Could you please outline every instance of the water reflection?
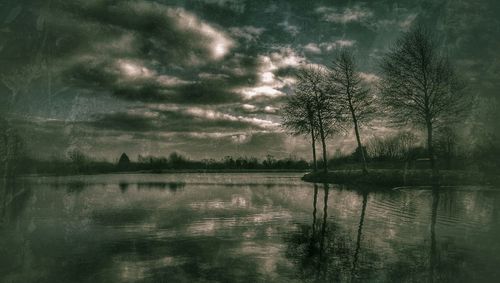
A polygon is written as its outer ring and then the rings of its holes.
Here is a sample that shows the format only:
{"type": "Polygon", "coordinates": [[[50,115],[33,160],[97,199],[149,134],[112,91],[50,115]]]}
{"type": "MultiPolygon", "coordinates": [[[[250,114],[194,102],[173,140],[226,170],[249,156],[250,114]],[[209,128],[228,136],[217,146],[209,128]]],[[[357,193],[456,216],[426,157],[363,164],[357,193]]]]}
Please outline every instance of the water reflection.
{"type": "MultiPolygon", "coordinates": [[[[381,202],[386,209],[390,201],[384,199],[389,195],[381,197],[380,193],[370,193],[366,190],[359,190],[358,220],[355,233],[349,233],[350,227],[341,225],[335,216],[335,211],[340,212],[334,207],[329,210],[328,205],[333,202],[328,185],[323,185],[322,217],[317,217],[318,205],[318,186],[314,185],[312,225],[300,224],[297,232],[284,238],[287,245],[286,255],[297,268],[296,274],[303,282],[371,282],[375,281],[392,282],[422,281],[433,282],[495,282],[498,274],[491,261],[499,262],[498,256],[491,252],[489,256],[479,253],[477,249],[484,251],[490,249],[499,250],[498,244],[491,245],[499,230],[486,238],[489,243],[484,245],[467,235],[460,234],[458,230],[471,229],[465,226],[471,225],[461,210],[469,209],[471,198],[484,195],[475,191],[465,193],[438,187],[425,191],[410,192],[410,195],[419,195],[417,199],[411,199],[403,201],[403,210],[413,211],[414,215],[400,215],[400,211],[389,212],[394,215],[380,215],[381,202]],[[384,221],[398,226],[389,229],[390,233],[399,233],[414,226],[428,226],[427,233],[420,236],[416,233],[394,240],[384,239],[380,232],[387,228],[382,226],[384,221]],[[365,248],[363,243],[369,197],[372,194],[377,199],[375,206],[379,215],[370,214],[368,244],[365,248]],[[429,206],[429,218],[415,218],[420,214],[425,215],[425,202],[429,206]],[[408,218],[408,224],[395,222],[394,216],[408,218]],[[414,200],[419,200],[420,210],[414,211],[414,200]],[[437,225],[447,232],[440,236],[437,232],[437,225]],[[389,241],[390,249],[383,248],[389,241]],[[439,217],[439,211],[445,214],[439,217]],[[450,202],[454,208],[450,210],[450,202]]],[[[496,227],[500,224],[495,216],[496,208],[492,208],[490,224],[496,227]]],[[[498,193],[488,192],[486,194],[494,197],[494,203],[498,203],[498,193]]],[[[339,190],[334,190],[336,196],[339,190]]]]}
{"type": "Polygon", "coordinates": [[[286,282],[495,282],[500,275],[497,267],[500,263],[500,226],[498,214],[499,194],[494,191],[440,189],[436,190],[372,191],[361,188],[342,188],[334,185],[302,183],[298,178],[260,175],[233,175],[219,177],[205,175],[179,176],[116,176],[88,177],[56,183],[45,179],[3,184],[0,189],[1,220],[0,229],[0,282],[286,282]]]}
{"type": "Polygon", "coordinates": [[[354,282],[356,278],[356,269],[358,261],[361,245],[361,241],[363,226],[366,210],[368,199],[368,191],[364,190],[362,193],[362,205],[357,233],[356,244],[355,252],[354,253],[352,267],[350,281],[354,282]]]}
{"type": "Polygon", "coordinates": [[[128,189],[130,185],[128,183],[124,182],[120,182],[119,185],[120,191],[123,193],[127,192],[128,189]]]}
{"type": "Polygon", "coordinates": [[[138,190],[145,189],[154,189],[163,190],[167,189],[171,191],[171,192],[175,192],[180,189],[181,189],[185,186],[185,182],[140,182],[138,183],[137,184],[137,188],[138,190]]]}
{"type": "MultiPolygon", "coordinates": [[[[322,216],[319,224],[317,221],[318,185],[315,183],[313,198],[313,218],[312,225],[302,224],[298,231],[290,236],[285,237],[287,248],[286,254],[290,259],[298,268],[298,275],[301,280],[305,282],[354,282],[357,278],[357,267],[361,249],[361,245],[363,226],[368,199],[368,192],[362,192],[362,206],[361,206],[356,238],[352,238],[347,231],[338,225],[333,217],[328,215],[329,207],[329,198],[330,188],[328,184],[322,184],[323,193],[322,210],[322,216]]],[[[365,256],[374,259],[378,256],[368,250],[365,256]]],[[[363,276],[368,277],[369,270],[363,269],[363,276]]]]}
{"type": "Polygon", "coordinates": [[[431,240],[429,262],[429,282],[434,282],[435,276],[435,270],[437,263],[436,238],[436,231],[437,211],[439,203],[439,190],[440,188],[436,186],[432,188],[432,208],[431,217],[430,238],[431,240]]]}

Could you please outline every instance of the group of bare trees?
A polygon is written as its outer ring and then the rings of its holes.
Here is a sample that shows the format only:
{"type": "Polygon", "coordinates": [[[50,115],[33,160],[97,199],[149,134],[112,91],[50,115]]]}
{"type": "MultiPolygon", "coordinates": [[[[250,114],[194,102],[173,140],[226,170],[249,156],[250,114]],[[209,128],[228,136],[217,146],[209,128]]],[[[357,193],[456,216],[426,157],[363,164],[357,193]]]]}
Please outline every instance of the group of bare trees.
{"type": "MultiPolygon", "coordinates": [[[[341,110],[335,103],[332,97],[335,93],[328,81],[328,71],[319,66],[309,66],[299,71],[298,75],[298,83],[296,84],[295,95],[290,98],[282,110],[283,126],[294,134],[310,136],[312,148],[314,167],[316,171],[317,167],[316,154],[316,142],[319,138],[322,148],[322,156],[323,160],[327,160],[327,138],[338,130],[343,126],[338,122],[342,121],[342,115],[341,110]]],[[[324,171],[327,171],[326,162],[323,162],[324,171]]]]}
{"type": "MultiPolygon", "coordinates": [[[[298,73],[295,94],[290,96],[282,110],[282,125],[293,134],[310,136],[311,141],[314,167],[317,171],[316,150],[315,145],[317,140],[320,140],[322,148],[323,171],[327,172],[327,138],[332,135],[344,131],[351,126],[354,130],[359,148],[363,148],[361,140],[360,128],[361,124],[369,120],[373,109],[372,96],[368,87],[363,82],[358,71],[353,53],[348,50],[341,50],[334,59],[330,68],[326,68],[316,65],[310,65],[301,69],[298,73]]],[[[366,158],[362,150],[361,157],[363,165],[363,171],[367,173],[366,158]]]]}
{"type": "Polygon", "coordinates": [[[362,79],[353,52],[345,49],[338,52],[332,61],[325,67],[314,65],[305,66],[298,73],[295,94],[290,96],[282,109],[282,119],[284,128],[296,135],[307,135],[311,140],[314,168],[317,169],[315,143],[320,139],[322,147],[323,171],[327,172],[327,137],[335,133],[350,130],[354,131],[363,172],[367,173],[366,154],[362,141],[360,129],[375,116],[386,117],[395,126],[411,126],[424,129],[427,139],[427,151],[434,177],[438,174],[435,159],[433,136],[441,129],[446,128],[455,123],[461,122],[470,109],[470,102],[464,90],[465,86],[456,73],[448,58],[439,47],[436,37],[426,28],[418,26],[404,34],[384,56],[380,64],[380,78],[375,87],[370,88],[362,79]]]}

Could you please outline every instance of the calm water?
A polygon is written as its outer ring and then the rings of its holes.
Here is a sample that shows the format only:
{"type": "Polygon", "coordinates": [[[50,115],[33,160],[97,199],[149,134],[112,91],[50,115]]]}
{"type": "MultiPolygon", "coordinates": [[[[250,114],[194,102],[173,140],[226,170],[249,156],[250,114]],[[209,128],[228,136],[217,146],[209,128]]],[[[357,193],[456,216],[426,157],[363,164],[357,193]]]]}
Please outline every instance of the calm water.
{"type": "Polygon", "coordinates": [[[366,193],[359,188],[317,185],[301,182],[298,174],[212,174],[138,175],[134,174],[55,178],[34,178],[0,187],[0,282],[361,282],[500,282],[500,192],[471,187],[441,189],[438,195],[426,189],[402,189],[366,193]]]}

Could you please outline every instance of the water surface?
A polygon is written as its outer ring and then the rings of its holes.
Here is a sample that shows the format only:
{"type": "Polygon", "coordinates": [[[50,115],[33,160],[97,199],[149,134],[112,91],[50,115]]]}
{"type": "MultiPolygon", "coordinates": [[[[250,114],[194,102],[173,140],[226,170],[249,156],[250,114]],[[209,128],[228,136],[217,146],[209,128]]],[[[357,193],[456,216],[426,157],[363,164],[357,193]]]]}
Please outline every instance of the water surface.
{"type": "Polygon", "coordinates": [[[30,178],[0,186],[0,282],[415,282],[500,282],[500,192],[472,187],[442,188],[437,194],[426,188],[374,191],[370,189],[306,183],[300,181],[300,174],[124,174],[91,176],[30,178]]]}

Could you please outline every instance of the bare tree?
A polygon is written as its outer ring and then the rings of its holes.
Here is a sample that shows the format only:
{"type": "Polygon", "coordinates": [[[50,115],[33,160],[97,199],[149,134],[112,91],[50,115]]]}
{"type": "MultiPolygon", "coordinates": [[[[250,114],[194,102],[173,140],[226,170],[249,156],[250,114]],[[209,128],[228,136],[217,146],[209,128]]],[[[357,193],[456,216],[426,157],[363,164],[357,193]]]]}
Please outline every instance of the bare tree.
{"type": "Polygon", "coordinates": [[[365,152],[361,141],[360,132],[360,126],[371,118],[374,111],[373,100],[369,90],[363,82],[357,70],[356,61],[352,52],[346,49],[342,49],[335,57],[330,67],[329,78],[335,90],[334,97],[347,111],[350,120],[354,129],[356,139],[363,167],[363,172],[368,173],[365,152]]]}
{"type": "Polygon", "coordinates": [[[296,91],[302,93],[306,94],[311,97],[316,122],[314,124],[322,145],[323,171],[328,172],[326,141],[327,137],[341,128],[342,117],[340,108],[334,102],[330,97],[331,92],[331,87],[328,83],[327,78],[327,72],[323,67],[310,65],[300,70],[297,75],[298,79],[296,86],[296,91]]]}
{"type": "Polygon", "coordinates": [[[438,150],[437,156],[441,155],[444,159],[446,163],[446,167],[449,171],[452,167],[452,159],[457,157],[458,153],[457,144],[458,144],[457,140],[459,139],[457,132],[453,127],[448,126],[441,129],[438,134],[437,139],[437,152],[438,150]]]}
{"type": "Polygon", "coordinates": [[[463,83],[459,80],[454,69],[445,55],[439,49],[437,42],[428,30],[419,26],[403,34],[394,47],[384,57],[381,64],[382,76],[380,87],[383,102],[389,109],[395,123],[411,123],[415,125],[425,127],[427,132],[427,148],[434,179],[438,175],[433,144],[433,134],[437,127],[461,121],[468,109],[463,83]]]}
{"type": "Polygon", "coordinates": [[[311,141],[313,160],[313,165],[314,171],[317,171],[316,144],[317,132],[315,131],[316,125],[316,115],[313,106],[314,102],[311,96],[307,93],[297,90],[294,95],[290,96],[281,110],[282,122],[282,126],[293,134],[296,135],[310,135],[311,141]]]}

